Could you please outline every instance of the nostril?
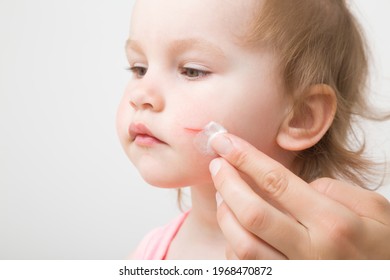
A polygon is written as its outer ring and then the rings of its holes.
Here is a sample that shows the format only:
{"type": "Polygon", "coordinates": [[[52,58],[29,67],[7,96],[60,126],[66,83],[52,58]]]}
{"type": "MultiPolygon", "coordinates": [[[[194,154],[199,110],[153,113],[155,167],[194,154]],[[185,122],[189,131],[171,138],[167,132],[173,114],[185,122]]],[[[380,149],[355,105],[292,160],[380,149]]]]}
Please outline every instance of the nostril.
{"type": "Polygon", "coordinates": [[[128,102],[130,103],[130,105],[133,109],[137,109],[138,106],[132,101],[128,102]]]}
{"type": "Polygon", "coordinates": [[[150,103],[138,103],[133,101],[129,101],[130,106],[135,110],[145,110],[149,109],[153,110],[154,108],[154,106],[150,103]]]}
{"type": "Polygon", "coordinates": [[[150,103],[145,103],[141,105],[141,108],[144,110],[154,110],[154,106],[150,103]]]}

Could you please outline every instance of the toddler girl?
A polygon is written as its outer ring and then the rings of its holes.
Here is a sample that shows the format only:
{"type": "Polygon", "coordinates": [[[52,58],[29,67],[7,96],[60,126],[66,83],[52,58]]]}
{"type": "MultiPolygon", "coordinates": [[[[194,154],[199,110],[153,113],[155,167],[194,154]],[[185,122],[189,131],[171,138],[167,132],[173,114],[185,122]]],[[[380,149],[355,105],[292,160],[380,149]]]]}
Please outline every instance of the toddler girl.
{"type": "MultiPolygon", "coordinates": [[[[135,259],[222,259],[227,257],[250,258],[282,258],[361,257],[361,255],[346,256],[316,253],[307,249],[287,248],[289,243],[297,243],[299,234],[304,232],[305,219],[288,207],[306,207],[298,194],[291,191],[285,200],[274,197],[258,186],[265,185],[291,190],[290,181],[302,185],[323,177],[343,179],[360,186],[365,186],[370,163],[362,158],[361,151],[350,150],[349,140],[353,115],[365,115],[367,110],[363,91],[366,80],[367,64],[364,43],[359,28],[343,0],[260,0],[231,1],[225,0],[144,0],[136,2],[132,17],[130,35],[126,45],[126,51],[132,75],[118,110],[117,128],[122,147],[147,183],[164,188],[191,187],[192,208],[165,227],[157,229],[147,235],[133,254],[135,259]],[[194,145],[194,138],[210,120],[222,124],[230,134],[216,136],[211,144],[222,160],[199,152],[194,145]],[[272,166],[272,172],[265,172],[261,184],[255,177],[261,173],[253,156],[267,168],[272,166]],[[253,194],[237,208],[234,199],[239,199],[245,192],[253,194]],[[216,188],[220,191],[225,202],[215,203],[216,188]],[[272,208],[273,214],[257,216],[258,205],[262,205],[262,214],[272,208]],[[261,228],[273,229],[272,224],[280,228],[263,235],[261,228]],[[242,191],[228,191],[228,185],[240,186],[242,191]],[[231,165],[242,171],[241,176],[232,177],[235,171],[231,165]],[[255,241],[258,251],[247,255],[255,241]],[[289,242],[289,236],[297,239],[289,242]]],[[[348,209],[348,214],[335,214],[351,220],[358,213],[335,198],[328,198],[309,188],[302,187],[302,200],[310,189],[314,205],[303,210],[303,216],[315,213],[316,199],[327,202],[325,209],[339,209],[331,203],[337,203],[348,209]]],[[[382,206],[386,221],[390,220],[390,206],[378,194],[374,200],[382,206]]],[[[311,218],[333,233],[332,225],[323,222],[317,218],[311,218]]],[[[313,240],[325,245],[326,230],[322,237],[313,240]]],[[[331,239],[329,243],[337,250],[338,240],[331,239]]],[[[384,235],[389,237],[389,228],[384,235]]]]}

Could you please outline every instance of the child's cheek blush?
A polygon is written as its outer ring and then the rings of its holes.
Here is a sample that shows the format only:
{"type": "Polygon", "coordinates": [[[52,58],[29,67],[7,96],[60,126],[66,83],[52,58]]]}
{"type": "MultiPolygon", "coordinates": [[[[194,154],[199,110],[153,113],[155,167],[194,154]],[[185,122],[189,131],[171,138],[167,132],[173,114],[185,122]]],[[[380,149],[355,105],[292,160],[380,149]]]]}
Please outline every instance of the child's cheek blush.
{"type": "Polygon", "coordinates": [[[195,136],[194,140],[194,144],[197,149],[203,154],[205,155],[214,156],[216,155],[212,148],[210,144],[212,139],[217,135],[222,133],[226,133],[227,131],[223,126],[213,121],[209,123],[195,136]]]}

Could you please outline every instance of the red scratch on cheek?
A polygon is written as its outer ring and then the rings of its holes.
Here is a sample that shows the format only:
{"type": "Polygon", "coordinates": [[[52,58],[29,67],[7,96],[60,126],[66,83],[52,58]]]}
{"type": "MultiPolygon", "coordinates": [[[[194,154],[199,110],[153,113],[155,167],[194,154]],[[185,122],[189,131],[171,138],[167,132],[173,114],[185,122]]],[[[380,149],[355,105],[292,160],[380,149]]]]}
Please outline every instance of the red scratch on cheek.
{"type": "Polygon", "coordinates": [[[195,134],[200,132],[204,129],[190,128],[185,128],[183,129],[190,133],[195,133],[195,134]]]}

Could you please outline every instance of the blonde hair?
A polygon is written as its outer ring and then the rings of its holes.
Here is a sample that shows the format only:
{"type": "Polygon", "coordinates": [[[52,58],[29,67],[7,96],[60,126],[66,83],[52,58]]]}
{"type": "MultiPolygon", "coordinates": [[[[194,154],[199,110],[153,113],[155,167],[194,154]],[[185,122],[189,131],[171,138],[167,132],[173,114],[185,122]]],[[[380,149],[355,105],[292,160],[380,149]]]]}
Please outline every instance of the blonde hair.
{"type": "Polygon", "coordinates": [[[253,46],[265,46],[273,48],[280,60],[280,67],[286,90],[299,104],[306,89],[310,86],[316,84],[326,84],[333,88],[337,97],[337,110],[334,121],[324,137],[314,146],[297,154],[297,161],[301,167],[297,174],[308,182],[320,177],[343,178],[363,187],[368,186],[373,164],[362,156],[365,148],[364,141],[360,141],[360,147],[353,149],[350,143],[358,140],[353,128],[353,121],[355,116],[369,117],[369,112],[365,94],[368,71],[367,52],[364,38],[360,27],[348,8],[344,0],[264,0],[259,7],[254,21],[244,42],[253,46]]]}

